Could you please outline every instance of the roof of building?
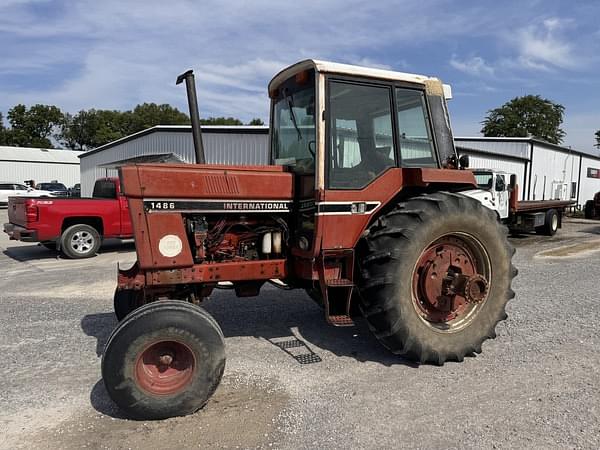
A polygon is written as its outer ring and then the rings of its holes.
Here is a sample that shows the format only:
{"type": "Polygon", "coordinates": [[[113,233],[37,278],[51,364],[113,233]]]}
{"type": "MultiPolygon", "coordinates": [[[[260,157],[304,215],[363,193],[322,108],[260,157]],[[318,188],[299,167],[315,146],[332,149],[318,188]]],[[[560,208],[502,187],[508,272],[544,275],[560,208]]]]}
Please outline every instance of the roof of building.
{"type": "Polygon", "coordinates": [[[0,161],[38,162],[47,163],[79,164],[78,156],[85,152],[60,149],[47,149],[22,147],[0,146],[0,161]]]}
{"type": "Polygon", "coordinates": [[[534,144],[560,151],[584,156],[596,159],[600,159],[599,151],[575,149],[568,147],[550,143],[538,138],[530,137],[491,137],[473,136],[471,137],[455,137],[455,141],[458,147],[490,153],[501,154],[506,154],[523,159],[529,159],[529,153],[525,154],[514,146],[511,148],[510,144],[534,144]],[[461,145],[462,142],[468,142],[468,145],[461,145]],[[503,144],[501,149],[496,144],[503,144]],[[476,145],[478,143],[483,145],[476,145]]]}
{"type": "MultiPolygon", "coordinates": [[[[79,155],[80,158],[91,155],[141,137],[147,135],[157,132],[191,132],[191,125],[158,125],[141,131],[124,137],[83,153],[79,155]]],[[[269,130],[269,126],[239,125],[204,125],[200,127],[203,132],[221,134],[268,134],[269,130]]]]}

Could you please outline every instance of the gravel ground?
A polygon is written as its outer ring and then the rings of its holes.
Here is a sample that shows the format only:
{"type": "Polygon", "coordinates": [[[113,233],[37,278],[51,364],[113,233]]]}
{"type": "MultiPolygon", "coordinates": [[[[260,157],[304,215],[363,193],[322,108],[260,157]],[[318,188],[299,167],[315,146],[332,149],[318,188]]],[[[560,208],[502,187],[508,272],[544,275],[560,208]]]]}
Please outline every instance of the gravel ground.
{"type": "MultiPolygon", "coordinates": [[[[117,261],[128,262],[135,258],[132,244],[109,243],[96,258],[82,261],[63,260],[38,245],[9,242],[3,233],[0,237],[0,346],[3,363],[0,368],[0,448],[295,448],[577,448],[600,449],[600,309],[597,282],[600,248],[600,223],[574,219],[553,238],[530,236],[511,239],[518,249],[514,262],[521,272],[513,284],[518,297],[508,305],[509,319],[498,326],[498,339],[484,343],[482,355],[440,367],[416,365],[391,355],[370,335],[363,320],[352,328],[333,328],[325,324],[321,312],[304,293],[266,288],[258,298],[237,299],[230,292],[217,292],[204,306],[219,322],[226,336],[228,359],[223,383],[207,406],[195,415],[153,423],[125,420],[106,395],[100,376],[100,358],[106,338],[116,323],[111,310],[117,261]],[[309,364],[301,364],[276,343],[297,338],[305,345],[295,352],[310,353],[309,364]]],[[[5,222],[6,211],[0,211],[0,222],[5,222]]]]}

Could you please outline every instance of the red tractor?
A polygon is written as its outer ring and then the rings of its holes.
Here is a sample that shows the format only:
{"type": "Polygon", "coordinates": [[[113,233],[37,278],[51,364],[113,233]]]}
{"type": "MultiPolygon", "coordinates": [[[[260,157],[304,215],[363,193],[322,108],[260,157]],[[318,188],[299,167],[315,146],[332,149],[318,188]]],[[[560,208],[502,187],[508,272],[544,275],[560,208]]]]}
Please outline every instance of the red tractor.
{"type": "Polygon", "coordinates": [[[393,353],[423,363],[441,364],[480,352],[483,341],[494,336],[497,323],[506,318],[505,305],[514,295],[510,285],[517,271],[510,262],[514,251],[493,212],[460,192],[477,186],[466,158],[457,158],[446,106],[447,87],[435,78],[306,59],[279,72],[269,84],[271,166],[226,166],[205,164],[198,117],[193,75],[190,70],[177,79],[186,81],[198,164],[140,164],[121,167],[120,174],[123,190],[128,199],[136,243],[137,261],[133,267],[119,272],[114,308],[120,323],[109,338],[102,363],[103,378],[110,397],[131,417],[155,419],[193,413],[204,405],[220,383],[225,365],[224,336],[218,324],[199,304],[221,283],[228,282],[239,296],[257,296],[265,283],[306,290],[323,308],[325,320],[333,326],[353,326],[356,312],[363,316],[377,339],[393,353]]]}

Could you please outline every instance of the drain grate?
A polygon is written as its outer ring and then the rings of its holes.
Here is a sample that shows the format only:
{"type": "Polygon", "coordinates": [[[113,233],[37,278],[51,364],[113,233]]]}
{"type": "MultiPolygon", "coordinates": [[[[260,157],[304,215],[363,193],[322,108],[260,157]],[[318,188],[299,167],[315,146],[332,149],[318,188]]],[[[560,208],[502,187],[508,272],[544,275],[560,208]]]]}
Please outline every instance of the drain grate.
{"type": "Polygon", "coordinates": [[[310,364],[322,362],[322,359],[306,345],[306,343],[293,336],[269,339],[268,340],[269,342],[281,349],[296,360],[300,364],[310,364]]]}

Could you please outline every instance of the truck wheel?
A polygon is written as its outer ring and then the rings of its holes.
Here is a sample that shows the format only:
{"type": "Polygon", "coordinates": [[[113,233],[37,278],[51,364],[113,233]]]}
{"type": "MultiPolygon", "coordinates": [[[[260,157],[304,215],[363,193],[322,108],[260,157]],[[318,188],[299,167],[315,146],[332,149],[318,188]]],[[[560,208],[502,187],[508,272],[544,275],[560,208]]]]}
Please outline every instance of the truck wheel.
{"type": "Polygon", "coordinates": [[[184,301],[167,300],[147,304],[130,313],[117,327],[108,340],[102,362],[102,375],[109,397],[132,418],[154,420],[191,414],[204,406],[219,384],[225,367],[225,350],[223,333],[214,319],[202,308],[184,301]]]}
{"type": "Polygon", "coordinates": [[[95,228],[85,224],[77,224],[69,227],[61,234],[61,250],[66,256],[73,259],[86,258],[94,256],[100,248],[101,240],[99,233],[95,228]]]}
{"type": "Polygon", "coordinates": [[[555,209],[551,209],[546,212],[544,225],[535,229],[536,233],[548,236],[552,236],[556,234],[559,224],[559,217],[558,213],[555,209]]]}
{"type": "Polygon", "coordinates": [[[143,305],[143,298],[142,291],[130,289],[121,289],[123,290],[116,289],[114,295],[114,309],[117,320],[121,321],[130,313],[139,307],[143,305]]]}
{"type": "Polygon", "coordinates": [[[396,208],[376,220],[359,248],[361,308],[369,326],[381,343],[394,353],[422,363],[442,364],[448,360],[462,361],[465,355],[480,352],[483,341],[495,337],[495,328],[498,322],[506,318],[505,307],[508,300],[515,297],[510,284],[517,272],[510,262],[515,249],[508,243],[506,228],[499,224],[493,212],[475,200],[458,194],[446,193],[436,193],[417,197],[398,204],[396,208]]]}
{"type": "Polygon", "coordinates": [[[594,202],[593,200],[589,200],[585,202],[584,213],[584,217],[587,219],[594,219],[596,215],[595,211],[594,202]]]}

